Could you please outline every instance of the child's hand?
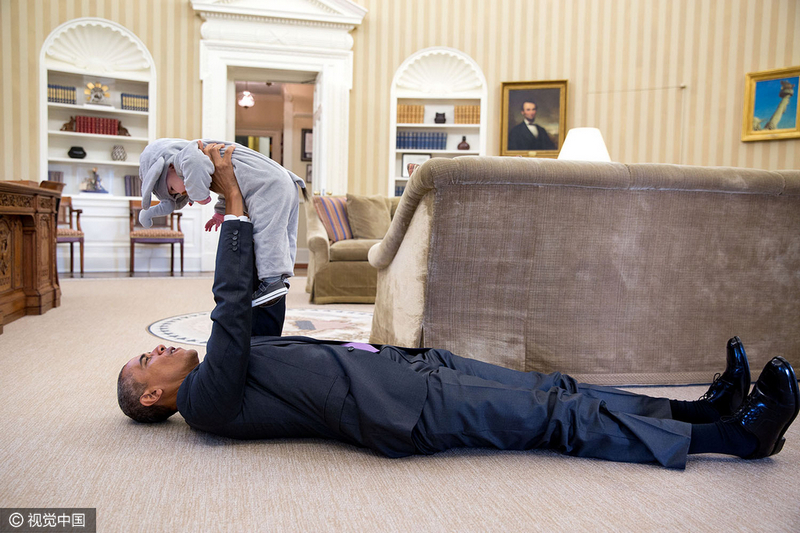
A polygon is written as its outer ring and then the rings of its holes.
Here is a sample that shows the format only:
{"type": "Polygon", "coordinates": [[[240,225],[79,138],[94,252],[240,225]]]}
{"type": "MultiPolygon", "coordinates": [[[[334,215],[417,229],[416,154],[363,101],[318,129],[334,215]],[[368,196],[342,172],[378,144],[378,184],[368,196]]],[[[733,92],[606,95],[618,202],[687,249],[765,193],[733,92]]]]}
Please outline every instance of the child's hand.
{"type": "Polygon", "coordinates": [[[224,216],[216,212],[209,221],[205,225],[205,231],[209,232],[213,229],[217,232],[219,227],[224,220],[224,216]]]}

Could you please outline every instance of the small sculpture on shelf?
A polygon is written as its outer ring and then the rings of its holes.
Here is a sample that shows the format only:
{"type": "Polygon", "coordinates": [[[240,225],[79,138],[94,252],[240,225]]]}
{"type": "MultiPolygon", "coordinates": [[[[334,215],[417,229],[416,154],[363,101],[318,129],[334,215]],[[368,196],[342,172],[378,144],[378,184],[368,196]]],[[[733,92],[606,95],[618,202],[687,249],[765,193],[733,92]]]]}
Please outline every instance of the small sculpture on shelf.
{"type": "Polygon", "coordinates": [[[60,129],[60,131],[67,131],[72,132],[76,131],[76,118],[73,116],[71,116],[69,121],[64,123],[60,129]]]}
{"type": "Polygon", "coordinates": [[[434,122],[438,124],[446,123],[446,119],[445,114],[444,112],[440,113],[436,112],[435,115],[434,122]]]}
{"type": "Polygon", "coordinates": [[[97,172],[97,167],[91,169],[89,178],[84,179],[81,185],[81,189],[83,192],[98,193],[108,193],[108,191],[102,187],[102,178],[100,178],[97,172]]]}
{"type": "Polygon", "coordinates": [[[112,160],[117,161],[125,161],[127,157],[127,154],[123,145],[114,145],[111,152],[111,156],[112,160]]]}
{"type": "Polygon", "coordinates": [[[130,136],[130,132],[126,128],[122,126],[121,122],[119,122],[118,125],[118,130],[117,135],[124,136],[130,136]]]}
{"type": "Polygon", "coordinates": [[[68,156],[73,159],[82,159],[86,157],[86,153],[82,146],[72,146],[68,152],[68,156]]]}
{"type": "Polygon", "coordinates": [[[460,150],[467,150],[471,149],[469,144],[466,140],[466,136],[462,136],[462,141],[458,144],[457,149],[460,150]]]}
{"type": "Polygon", "coordinates": [[[88,82],[85,91],[87,103],[91,104],[106,105],[111,105],[109,87],[99,82],[88,82]]]}

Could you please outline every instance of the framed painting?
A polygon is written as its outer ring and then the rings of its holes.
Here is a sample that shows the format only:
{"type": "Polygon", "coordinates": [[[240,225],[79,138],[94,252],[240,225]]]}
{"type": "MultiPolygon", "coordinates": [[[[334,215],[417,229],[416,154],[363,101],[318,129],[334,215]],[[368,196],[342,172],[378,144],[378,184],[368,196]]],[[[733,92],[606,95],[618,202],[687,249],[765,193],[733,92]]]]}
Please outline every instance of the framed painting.
{"type": "Polygon", "coordinates": [[[798,83],[800,79],[800,66],[750,73],[746,74],[742,136],[742,141],[761,141],[794,138],[800,138],[800,115],[798,115],[797,95],[798,83]]]}
{"type": "Polygon", "coordinates": [[[500,156],[557,157],[567,131],[566,115],[567,111],[567,80],[555,80],[553,81],[519,82],[502,82],[502,88],[500,137],[501,141],[500,156]]]}
{"type": "Polygon", "coordinates": [[[432,158],[431,154],[403,154],[402,157],[402,163],[401,161],[402,171],[401,175],[404,179],[410,177],[409,164],[418,166],[432,158]]]}
{"type": "Polygon", "coordinates": [[[301,161],[312,161],[313,139],[313,129],[302,129],[301,134],[301,161]]]}

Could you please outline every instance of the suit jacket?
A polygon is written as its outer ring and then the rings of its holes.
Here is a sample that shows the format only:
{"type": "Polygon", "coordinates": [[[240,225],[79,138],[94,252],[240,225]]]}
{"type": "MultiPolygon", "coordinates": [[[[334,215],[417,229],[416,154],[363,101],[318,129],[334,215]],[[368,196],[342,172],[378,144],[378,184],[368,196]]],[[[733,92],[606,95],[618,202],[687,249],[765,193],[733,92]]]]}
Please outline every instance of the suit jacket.
{"type": "Polygon", "coordinates": [[[538,132],[538,138],[533,135],[524,121],[513,128],[512,128],[509,134],[508,150],[555,150],[556,148],[545,129],[537,124],[534,124],[538,132]]]}
{"type": "Polygon", "coordinates": [[[185,379],[178,391],[178,410],[189,425],[196,429],[232,438],[251,439],[298,437],[331,438],[370,448],[392,457],[408,455],[416,451],[410,435],[419,419],[427,393],[426,376],[415,371],[393,346],[380,347],[378,354],[343,346],[341,341],[324,341],[303,337],[251,337],[253,269],[252,223],[227,221],[222,224],[213,291],[217,305],[211,314],[213,324],[205,358],[185,379]]]}

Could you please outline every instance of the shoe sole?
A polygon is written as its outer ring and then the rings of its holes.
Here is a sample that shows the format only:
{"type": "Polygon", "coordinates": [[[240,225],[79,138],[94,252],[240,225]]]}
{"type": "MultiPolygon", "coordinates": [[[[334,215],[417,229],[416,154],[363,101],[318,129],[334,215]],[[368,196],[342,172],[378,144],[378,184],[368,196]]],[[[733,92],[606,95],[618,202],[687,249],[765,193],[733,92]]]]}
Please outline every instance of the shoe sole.
{"type": "Polygon", "coordinates": [[[281,297],[288,293],[288,288],[284,288],[275,290],[270,293],[264,295],[252,301],[252,307],[257,307],[272,303],[273,304],[277,302],[281,297]],[[272,302],[273,299],[276,302],[272,302]]]}
{"type": "Polygon", "coordinates": [[[775,445],[769,455],[774,455],[780,452],[785,442],[784,435],[795,419],[800,411],[800,390],[798,390],[798,382],[793,368],[789,362],[785,358],[778,356],[777,358],[781,360],[786,366],[790,375],[790,387],[795,399],[795,410],[793,415],[789,421],[785,425],[782,429],[779,435],[775,445]]]}

